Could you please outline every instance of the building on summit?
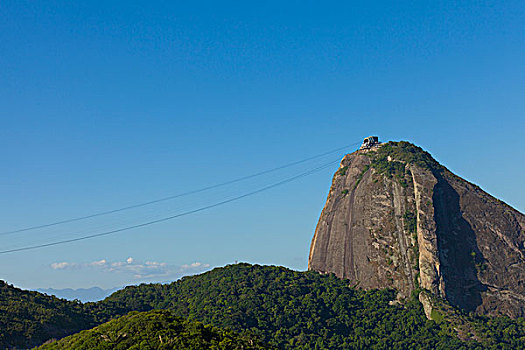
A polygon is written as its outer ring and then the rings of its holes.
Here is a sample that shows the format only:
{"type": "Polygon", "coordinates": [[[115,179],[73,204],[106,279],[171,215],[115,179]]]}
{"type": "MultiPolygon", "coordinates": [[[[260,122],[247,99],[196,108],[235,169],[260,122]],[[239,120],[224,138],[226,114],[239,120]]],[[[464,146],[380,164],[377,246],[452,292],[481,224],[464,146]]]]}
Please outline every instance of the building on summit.
{"type": "Polygon", "coordinates": [[[369,148],[375,147],[381,144],[379,141],[379,140],[378,136],[369,136],[364,139],[362,145],[360,146],[360,150],[367,149],[371,149],[369,148]]]}

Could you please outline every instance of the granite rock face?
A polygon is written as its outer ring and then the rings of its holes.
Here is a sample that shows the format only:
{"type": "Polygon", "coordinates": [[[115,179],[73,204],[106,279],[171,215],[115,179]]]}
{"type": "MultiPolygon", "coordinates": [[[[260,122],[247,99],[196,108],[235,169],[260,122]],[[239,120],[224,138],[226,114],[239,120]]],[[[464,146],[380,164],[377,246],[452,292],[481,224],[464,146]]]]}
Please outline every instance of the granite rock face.
{"type": "MultiPolygon", "coordinates": [[[[413,292],[426,291],[432,295],[445,299],[451,304],[466,311],[487,315],[507,315],[514,318],[525,317],[525,215],[486,193],[478,187],[455,175],[437,163],[427,152],[407,142],[390,142],[375,148],[357,151],[344,157],[334,177],[328,198],[318,223],[310,248],[309,269],[324,273],[335,273],[338,277],[348,279],[352,285],[367,289],[376,288],[396,288],[399,299],[407,299],[413,292]]],[[[420,296],[428,316],[432,307],[420,296]]]]}

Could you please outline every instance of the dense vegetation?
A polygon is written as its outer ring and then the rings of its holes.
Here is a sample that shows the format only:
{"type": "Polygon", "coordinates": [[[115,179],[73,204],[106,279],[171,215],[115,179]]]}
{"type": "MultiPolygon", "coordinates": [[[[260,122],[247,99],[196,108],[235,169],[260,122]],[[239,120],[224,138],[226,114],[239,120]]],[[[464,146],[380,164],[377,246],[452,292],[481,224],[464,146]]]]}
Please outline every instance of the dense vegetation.
{"type": "MultiPolygon", "coordinates": [[[[447,321],[447,315],[439,322],[427,320],[419,302],[414,298],[403,304],[392,302],[395,298],[395,290],[379,290],[365,291],[348,287],[348,281],[341,280],[332,275],[322,275],[315,272],[297,272],[281,267],[238,264],[215,269],[202,275],[187,277],[170,284],[148,284],[127,287],[100,302],[83,304],[68,302],[30,292],[15,290],[33,297],[25,303],[14,303],[9,301],[10,309],[4,306],[11,297],[3,293],[0,299],[3,321],[1,330],[4,344],[15,344],[13,339],[26,339],[28,344],[34,344],[53,337],[59,337],[127,314],[131,311],[149,311],[155,309],[171,309],[170,317],[175,315],[237,332],[245,336],[255,336],[263,342],[286,349],[525,349],[525,319],[511,320],[507,318],[472,318],[465,314],[463,318],[472,324],[468,328],[476,331],[476,335],[470,338],[480,341],[463,341],[458,338],[453,324],[447,321]],[[64,329],[63,334],[40,333],[28,330],[32,327],[64,329]],[[40,312],[36,305],[42,305],[40,312]]],[[[127,335],[135,337],[134,333],[130,331],[127,335]]]]}
{"type": "Polygon", "coordinates": [[[175,316],[172,312],[164,310],[156,310],[142,313],[134,312],[122,317],[99,326],[42,346],[38,349],[46,350],[61,349],[97,350],[114,349],[135,349],[139,350],[158,349],[184,349],[193,350],[222,349],[226,350],[245,349],[270,349],[270,346],[264,346],[253,337],[247,336],[240,336],[230,331],[211,326],[206,326],[196,321],[191,321],[175,316]]]}
{"type": "Polygon", "coordinates": [[[434,171],[441,171],[444,169],[430,154],[414,144],[405,141],[395,142],[391,141],[385,144],[384,144],[375,151],[366,154],[371,157],[371,166],[375,169],[377,173],[385,175],[389,177],[397,177],[402,178],[405,172],[405,164],[412,164],[434,171]]]}
{"type": "MultiPolygon", "coordinates": [[[[291,349],[447,349],[483,349],[480,343],[459,341],[450,325],[427,320],[419,302],[412,300],[403,305],[389,303],[395,298],[395,292],[391,290],[364,291],[347,287],[349,283],[330,275],[323,275],[313,272],[298,272],[279,267],[238,264],[214,270],[198,276],[188,277],[169,285],[154,284],[129,287],[114,294],[102,302],[89,305],[100,321],[117,314],[124,314],[130,310],[145,310],[157,308],[172,309],[176,314],[240,332],[247,331],[257,335],[263,340],[279,347],[291,349]]],[[[524,324],[520,329],[525,330],[524,324]]]]}
{"type": "Polygon", "coordinates": [[[23,347],[39,345],[50,338],[60,338],[78,331],[78,330],[91,327],[95,325],[92,315],[85,313],[84,307],[81,303],[72,302],[35,292],[21,290],[0,281],[0,348],[23,347]]]}
{"type": "Polygon", "coordinates": [[[485,340],[484,343],[487,348],[496,349],[525,349],[525,319],[521,318],[514,320],[507,317],[478,317],[471,322],[472,326],[476,329],[476,333],[485,340]]]}

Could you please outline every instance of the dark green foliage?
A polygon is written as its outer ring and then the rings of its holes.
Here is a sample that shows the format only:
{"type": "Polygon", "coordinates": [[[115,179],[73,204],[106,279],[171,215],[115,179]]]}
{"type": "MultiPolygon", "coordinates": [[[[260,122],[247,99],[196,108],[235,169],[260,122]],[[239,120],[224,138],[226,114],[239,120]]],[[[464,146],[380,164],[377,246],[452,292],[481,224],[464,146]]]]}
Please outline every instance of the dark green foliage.
{"type": "Polygon", "coordinates": [[[378,173],[386,176],[390,178],[394,177],[401,178],[403,177],[405,170],[405,164],[401,162],[396,160],[388,161],[386,157],[384,158],[376,158],[372,159],[371,165],[378,173]]]}
{"type": "Polygon", "coordinates": [[[416,215],[412,212],[407,210],[403,216],[404,222],[404,230],[410,233],[415,233],[417,228],[417,220],[416,215]]]}
{"type": "Polygon", "coordinates": [[[431,310],[431,315],[430,315],[432,319],[433,320],[439,323],[443,321],[444,317],[440,312],[434,309],[431,310]]]}
{"type": "Polygon", "coordinates": [[[72,302],[35,292],[20,290],[0,280],[0,349],[15,347],[21,348],[38,345],[51,338],[60,338],[86,328],[94,327],[95,323],[91,315],[85,313],[83,304],[72,302]]]}
{"type": "Polygon", "coordinates": [[[196,321],[191,321],[175,316],[172,312],[164,310],[156,310],[142,313],[134,312],[122,317],[99,326],[93,329],[82,332],[38,348],[43,350],[64,349],[94,350],[117,349],[183,349],[194,350],[217,349],[231,350],[238,349],[270,349],[270,346],[264,346],[252,336],[240,336],[230,331],[211,326],[206,326],[196,321]]]}
{"type": "Polygon", "coordinates": [[[499,317],[495,318],[487,317],[477,317],[472,323],[477,332],[486,340],[487,348],[498,349],[525,349],[525,318],[518,318],[517,320],[513,320],[507,317],[499,317]]]}
{"type": "Polygon", "coordinates": [[[342,176],[346,175],[346,172],[348,168],[348,166],[343,166],[345,167],[341,167],[336,173],[336,175],[340,175],[342,176]]]}
{"type": "Polygon", "coordinates": [[[400,178],[404,177],[405,171],[405,164],[410,164],[415,165],[434,171],[441,171],[443,168],[430,154],[419,147],[405,141],[396,142],[390,141],[377,149],[377,151],[368,153],[371,158],[371,166],[379,173],[391,177],[396,176],[400,178]],[[387,158],[390,157],[390,162],[387,158]]]}
{"type": "Polygon", "coordinates": [[[115,293],[102,302],[84,304],[68,302],[33,292],[25,292],[11,287],[1,289],[0,307],[2,307],[0,335],[3,347],[21,344],[33,345],[53,337],[57,338],[127,314],[132,311],[148,311],[154,309],[169,309],[175,315],[237,332],[246,337],[255,336],[263,341],[285,349],[525,349],[525,323],[522,318],[516,321],[505,318],[471,318],[464,316],[479,333],[482,343],[460,341],[444,313],[440,324],[426,319],[416,294],[404,304],[390,304],[396,293],[392,290],[377,290],[365,291],[349,287],[349,281],[340,280],[333,275],[322,275],[315,272],[297,272],[281,267],[238,264],[215,269],[202,275],[187,277],[170,284],[146,284],[128,287],[115,293]],[[61,330],[53,333],[48,330],[61,330]]]}
{"type": "Polygon", "coordinates": [[[394,290],[382,290],[364,291],[348,287],[348,281],[341,280],[332,275],[321,275],[315,272],[298,272],[279,267],[240,264],[214,270],[199,276],[187,277],[170,285],[143,285],[139,287],[129,287],[114,294],[99,304],[91,304],[100,318],[109,317],[114,313],[124,313],[131,309],[165,308],[173,310],[176,314],[240,332],[247,331],[258,336],[265,342],[287,349],[379,349],[442,349],[461,348],[464,344],[451,333],[436,323],[426,319],[419,303],[414,301],[403,306],[389,304],[395,297],[394,290]]]}

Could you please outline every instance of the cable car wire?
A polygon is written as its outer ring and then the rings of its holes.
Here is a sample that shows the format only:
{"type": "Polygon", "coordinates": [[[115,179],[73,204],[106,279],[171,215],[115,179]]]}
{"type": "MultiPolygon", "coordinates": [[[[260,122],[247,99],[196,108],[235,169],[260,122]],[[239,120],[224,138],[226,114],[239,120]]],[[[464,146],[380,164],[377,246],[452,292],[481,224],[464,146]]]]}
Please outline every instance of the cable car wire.
{"type": "Polygon", "coordinates": [[[169,196],[120,208],[68,219],[57,221],[45,224],[27,227],[4,232],[0,232],[0,236],[34,230],[69,223],[101,216],[146,206],[153,204],[202,192],[242,181],[287,168],[315,159],[346,149],[361,143],[357,142],[352,144],[341,147],[316,155],[297,161],[256,173],[231,180],[221,183],[169,196]]]}
{"type": "Polygon", "coordinates": [[[297,175],[278,182],[244,194],[212,204],[178,214],[147,222],[109,231],[79,237],[52,242],[0,251],[0,254],[4,254],[30,250],[70,243],[113,234],[147,226],[175,219],[184,216],[197,213],[227,204],[271,189],[294,181],[306,176],[313,174],[330,166],[340,161],[339,157],[337,160],[333,160],[325,164],[297,175]]]}

